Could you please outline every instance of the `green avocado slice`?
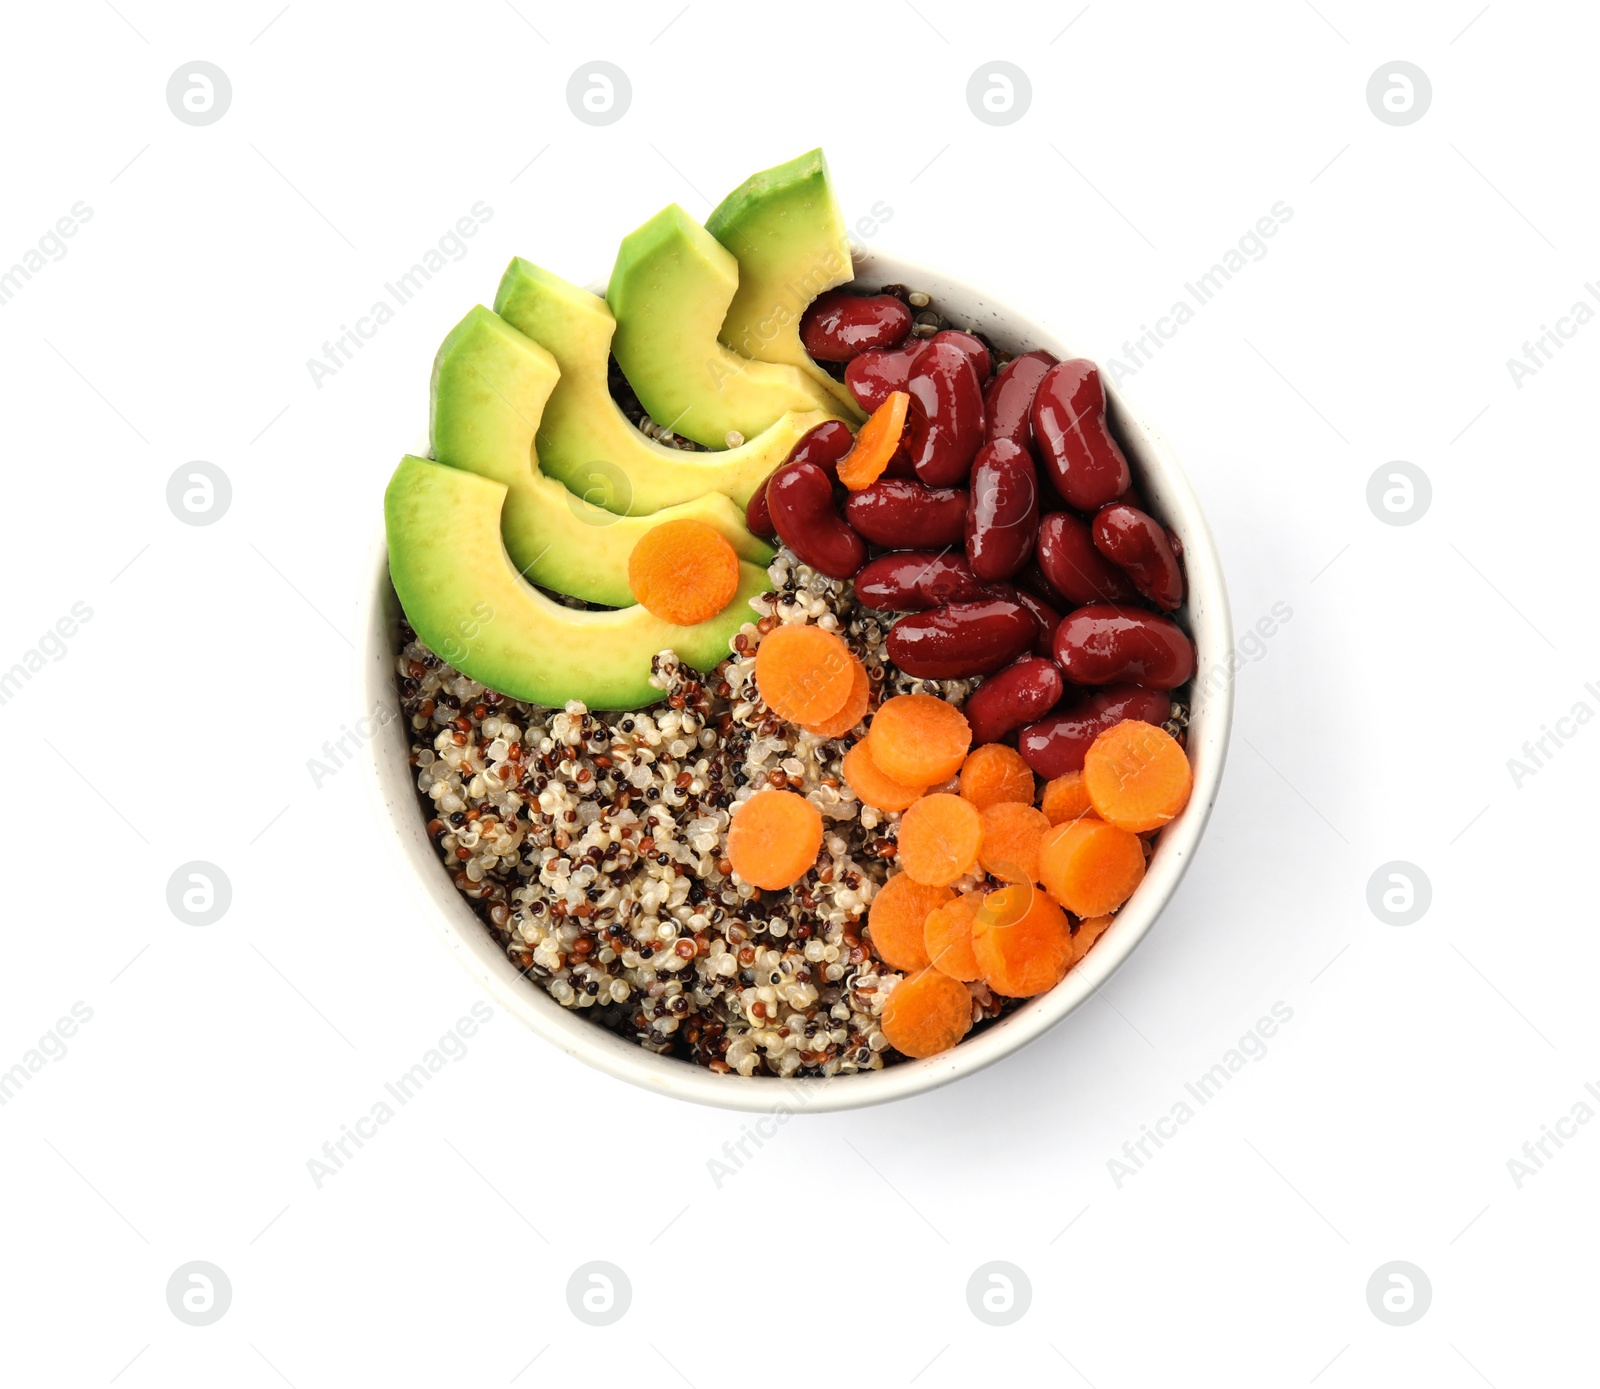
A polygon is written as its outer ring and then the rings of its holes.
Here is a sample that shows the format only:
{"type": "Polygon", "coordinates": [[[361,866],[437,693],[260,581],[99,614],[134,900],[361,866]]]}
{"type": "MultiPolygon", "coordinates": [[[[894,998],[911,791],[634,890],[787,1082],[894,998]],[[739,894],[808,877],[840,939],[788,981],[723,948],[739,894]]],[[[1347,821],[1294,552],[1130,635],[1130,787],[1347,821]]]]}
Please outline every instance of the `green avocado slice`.
{"type": "Polygon", "coordinates": [[[783,463],[802,435],[835,413],[812,410],[785,413],[761,433],[736,448],[703,453],[680,450],[649,440],[626,418],[610,394],[607,370],[616,323],[604,299],[518,257],[507,268],[495,297],[495,312],[554,356],[561,376],[547,402],[536,439],[541,470],[587,499],[622,515],[645,515],[717,491],[743,506],[758,484],[783,463]]]}
{"type": "Polygon", "coordinates": [[[725,347],[717,338],[738,285],[738,262],[703,228],[674,203],[623,239],[605,296],[617,323],[613,351],[628,381],[653,420],[710,448],[725,448],[730,432],[752,439],[787,411],[823,410],[834,415],[842,413],[838,397],[797,366],[752,361],[725,347]]]}
{"type": "Polygon", "coordinates": [[[436,461],[496,480],[508,488],[501,524],[506,548],[519,570],[533,583],[556,592],[620,609],[636,602],[628,584],[627,561],[639,539],[658,523],[674,519],[699,519],[725,535],[741,558],[766,565],[774,552],[747,530],[741,509],[726,496],[714,492],[643,517],[620,516],[570,492],[563,484],[542,474],[534,443],[543,409],[560,376],[554,357],[482,305],[474,307],[445,339],[436,358],[432,376],[431,447],[436,461]]]}
{"type": "Polygon", "coordinates": [[[668,647],[694,668],[707,671],[729,654],[731,640],[755,615],[748,603],[768,586],[765,571],[743,563],[738,596],[720,615],[696,626],[673,626],[638,606],[615,611],[580,611],[553,602],[523,580],[501,540],[501,511],[509,489],[496,480],[409,455],[401,461],[384,495],[390,574],[404,612],[421,640],[434,652],[473,679],[501,693],[534,704],[556,707],[576,698],[592,709],[632,709],[659,701],[663,693],[649,683],[653,658],[668,647]]]}
{"type": "Polygon", "coordinates": [[[863,418],[850,392],[807,355],[798,327],[807,305],[821,293],[853,280],[853,269],[848,234],[821,148],[750,177],[723,200],[707,219],[706,228],[738,261],[738,287],[719,332],[721,342],[753,360],[795,366],[814,378],[842,402],[852,423],[863,418]]]}

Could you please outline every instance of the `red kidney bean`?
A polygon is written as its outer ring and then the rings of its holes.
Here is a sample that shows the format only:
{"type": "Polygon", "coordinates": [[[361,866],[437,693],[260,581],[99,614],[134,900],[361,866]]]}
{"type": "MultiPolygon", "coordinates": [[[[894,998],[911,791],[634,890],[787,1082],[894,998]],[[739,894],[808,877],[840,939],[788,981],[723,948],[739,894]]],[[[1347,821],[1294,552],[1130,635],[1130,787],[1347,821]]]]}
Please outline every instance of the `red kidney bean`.
{"type": "Polygon", "coordinates": [[[1098,735],[1119,722],[1130,719],[1159,724],[1170,718],[1171,700],[1168,693],[1128,684],[1115,684],[1089,693],[1063,710],[1022,728],[1018,741],[1019,753],[1038,776],[1048,779],[1082,770],[1085,754],[1098,735]]]}
{"type": "Polygon", "coordinates": [[[1131,579],[1096,548],[1089,523],[1069,512],[1056,512],[1043,517],[1039,524],[1036,548],[1037,562],[1045,578],[1066,600],[1067,607],[1100,602],[1135,602],[1139,594],[1131,579]]]}
{"type": "Polygon", "coordinates": [[[851,449],[855,438],[847,426],[838,420],[830,420],[814,427],[798,439],[783,464],[765,479],[751,495],[746,507],[746,524],[753,534],[770,539],[778,533],[772,521],[766,493],[771,480],[782,467],[795,463],[808,462],[818,466],[827,474],[831,482],[836,482],[838,465],[851,449]]]}
{"type": "Polygon", "coordinates": [[[1071,507],[1091,512],[1121,496],[1131,485],[1131,473],[1125,457],[1109,430],[1105,416],[1106,399],[1098,368],[1088,359],[1074,359],[1052,366],[1040,382],[1031,412],[1035,442],[1058,490],[1071,507]]]}
{"type": "Polygon", "coordinates": [[[884,403],[892,392],[906,389],[910,370],[914,361],[927,345],[926,341],[918,340],[903,348],[865,352],[851,360],[845,369],[845,382],[860,406],[870,413],[884,403]]]}
{"type": "Polygon", "coordinates": [[[1010,579],[1032,554],[1038,522],[1038,486],[1035,466],[1030,451],[1006,439],[984,444],[977,453],[970,475],[965,544],[969,565],[980,579],[992,582],[1010,579]]]}
{"type": "Polygon", "coordinates": [[[892,348],[901,343],[912,330],[912,313],[905,303],[889,294],[866,296],[836,289],[817,298],[802,315],[800,327],[801,338],[807,352],[814,360],[825,362],[848,362],[865,351],[892,348]]]}
{"type": "Polygon", "coordinates": [[[984,433],[983,394],[969,355],[957,345],[930,340],[912,365],[905,388],[910,394],[908,438],[912,460],[919,478],[931,486],[953,486],[965,481],[984,433]]]}
{"type": "Polygon", "coordinates": [[[1164,528],[1146,512],[1130,505],[1114,504],[1097,511],[1091,527],[1094,547],[1102,555],[1124,571],[1141,594],[1162,609],[1173,610],[1181,604],[1184,594],[1184,575],[1164,528]]]}
{"type": "Polygon", "coordinates": [[[947,603],[971,601],[988,595],[987,590],[976,578],[959,553],[946,551],[897,551],[872,560],[854,578],[855,597],[867,608],[892,611],[919,611],[947,603]]]}
{"type": "Polygon", "coordinates": [[[968,356],[981,387],[988,382],[992,372],[992,356],[986,344],[974,335],[957,330],[946,329],[937,333],[930,339],[931,343],[955,346],[968,356]]]}
{"type": "Polygon", "coordinates": [[[882,479],[866,488],[851,493],[845,504],[845,516],[850,525],[871,543],[894,549],[935,549],[962,544],[969,495],[963,488],[933,488],[911,479],[882,479]]]}
{"type": "Polygon", "coordinates": [[[1184,547],[1181,537],[1170,527],[1163,527],[1174,556],[1181,564],[1184,558],[1184,547]]]}
{"type": "Polygon", "coordinates": [[[1059,613],[1047,603],[1032,593],[1009,584],[993,585],[989,591],[996,596],[1004,597],[1016,602],[1028,609],[1035,619],[1039,631],[1032,649],[1036,655],[1053,659],[1053,642],[1054,634],[1062,619],[1059,613]]]}
{"type": "Polygon", "coordinates": [[[1060,671],[1051,660],[1028,656],[987,677],[967,699],[962,709],[971,728],[973,745],[997,742],[1013,731],[1040,718],[1051,710],[1063,696],[1064,684],[1060,671]]]}
{"type": "Polygon", "coordinates": [[[1068,682],[1095,687],[1125,681],[1164,691],[1183,684],[1194,673],[1195,651],[1191,639],[1170,619],[1141,609],[1111,604],[1092,604],[1078,608],[1065,617],[1054,635],[1053,654],[1068,682]]]}
{"type": "Polygon", "coordinates": [[[786,464],[771,478],[767,486],[767,501],[778,536],[804,563],[833,578],[851,578],[867,559],[866,547],[860,536],[838,516],[833,500],[833,487],[824,469],[811,461],[786,464]]]}
{"type": "Polygon", "coordinates": [[[1046,352],[1034,351],[1016,357],[996,374],[985,393],[986,437],[989,441],[1006,438],[1023,447],[1029,447],[1033,440],[1031,417],[1032,407],[1040,381],[1058,359],[1046,352]]]}
{"type": "Polygon", "coordinates": [[[950,604],[902,618],[892,627],[885,646],[890,659],[908,674],[920,679],[956,679],[986,674],[1003,666],[1031,647],[1037,628],[1034,618],[1022,605],[1003,598],[985,598],[976,601],[950,604]]]}

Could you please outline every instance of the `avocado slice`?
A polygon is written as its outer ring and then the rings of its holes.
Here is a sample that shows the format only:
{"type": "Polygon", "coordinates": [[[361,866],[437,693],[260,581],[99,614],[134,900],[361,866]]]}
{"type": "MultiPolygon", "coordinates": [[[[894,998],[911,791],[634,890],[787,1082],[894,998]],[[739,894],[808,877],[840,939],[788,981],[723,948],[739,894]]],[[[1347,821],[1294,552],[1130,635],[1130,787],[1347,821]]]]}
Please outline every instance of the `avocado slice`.
{"type": "Polygon", "coordinates": [[[738,266],[733,256],[674,203],[623,239],[605,296],[617,323],[613,350],[623,372],[653,420],[710,448],[724,448],[730,431],[752,439],[787,411],[823,410],[834,416],[842,413],[838,397],[797,366],[752,361],[723,346],[717,338],[738,285],[738,266]]]}
{"type": "Polygon", "coordinates": [[[533,445],[543,409],[560,376],[556,361],[549,353],[482,305],[474,307],[445,339],[436,358],[432,376],[431,445],[436,461],[496,480],[509,488],[501,524],[505,545],[514,563],[533,584],[592,602],[623,608],[635,602],[627,580],[628,557],[643,534],[661,521],[686,518],[704,521],[722,533],[742,558],[766,564],[774,552],[747,530],[741,508],[718,492],[642,517],[623,517],[572,493],[561,483],[542,474],[533,445]]]}
{"type": "Polygon", "coordinates": [[[634,709],[660,700],[662,692],[649,684],[653,657],[668,647],[696,669],[708,670],[729,654],[731,640],[755,614],[748,602],[767,588],[767,575],[759,567],[743,563],[737,597],[724,611],[703,624],[681,627],[666,623],[639,606],[616,611],[580,611],[555,603],[523,580],[501,540],[501,513],[509,491],[500,481],[413,456],[405,456],[384,493],[390,575],[406,617],[426,646],[468,676],[503,694],[534,704],[557,707],[575,698],[593,709],[634,709]]]}
{"type": "Polygon", "coordinates": [[[820,294],[854,278],[848,234],[821,148],[754,175],[727,196],[707,219],[706,228],[738,261],[739,284],[720,331],[720,341],[744,355],[763,362],[793,365],[814,378],[842,402],[852,423],[864,418],[847,386],[833,378],[805,352],[798,327],[807,305],[820,294]]]}
{"type": "Polygon", "coordinates": [[[707,453],[680,450],[650,440],[629,422],[608,391],[608,364],[616,323],[604,299],[518,257],[507,268],[495,297],[495,312],[554,356],[561,376],[545,405],[536,443],[541,470],[583,497],[621,515],[645,515],[717,491],[743,506],[758,484],[783,463],[801,436],[832,415],[816,410],[783,413],[768,429],[736,448],[707,453]]]}

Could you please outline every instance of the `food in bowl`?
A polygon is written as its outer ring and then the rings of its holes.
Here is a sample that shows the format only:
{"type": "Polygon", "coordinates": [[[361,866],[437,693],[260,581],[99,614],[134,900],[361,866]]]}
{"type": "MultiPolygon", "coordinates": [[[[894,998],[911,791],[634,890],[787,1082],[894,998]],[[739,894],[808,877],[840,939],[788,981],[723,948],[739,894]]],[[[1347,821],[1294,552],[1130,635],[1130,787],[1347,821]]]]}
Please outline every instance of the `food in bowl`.
{"type": "Polygon", "coordinates": [[[521,972],[553,999],[650,1050],[737,1075],[828,1076],[936,1055],[1056,984],[1083,959],[1139,885],[1154,839],[1185,807],[1192,783],[1184,743],[1194,646],[1183,628],[1183,547],[1139,495],[1092,362],[1004,352],[910,285],[856,286],[838,207],[820,150],[748,180],[702,227],[670,207],[625,240],[604,299],[517,259],[490,309],[474,307],[443,344],[433,369],[430,454],[402,460],[385,496],[390,572],[403,613],[396,667],[421,806],[444,869],[521,972]]]}

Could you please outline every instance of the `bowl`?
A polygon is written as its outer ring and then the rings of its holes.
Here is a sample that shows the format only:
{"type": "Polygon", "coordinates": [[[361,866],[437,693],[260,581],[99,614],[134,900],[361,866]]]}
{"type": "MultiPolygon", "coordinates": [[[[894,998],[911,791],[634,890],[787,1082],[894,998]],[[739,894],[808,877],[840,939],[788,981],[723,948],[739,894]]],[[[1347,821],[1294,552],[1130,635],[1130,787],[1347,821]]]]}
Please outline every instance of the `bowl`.
{"type": "MultiPolygon", "coordinates": [[[[1227,660],[1234,639],[1218,554],[1198,500],[1169,446],[1107,381],[1110,419],[1138,483],[1155,511],[1183,541],[1189,593],[1177,617],[1198,647],[1188,744],[1195,779],[1190,803],[1160,836],[1143,882],[1093,949],[1052,991],[1028,1001],[943,1054],[867,1072],[824,1078],[787,1079],[717,1074],[690,1062],[658,1056],[563,1007],[519,972],[446,874],[428,837],[411,770],[407,722],[397,716],[379,723],[367,743],[369,779],[402,875],[451,954],[497,1004],[545,1040],[597,1070],[655,1093],[701,1104],[748,1112],[828,1112],[880,1104],[919,1094],[974,1074],[1028,1045],[1089,999],[1132,954],[1177,888],[1199,844],[1219,787],[1231,727],[1233,688],[1227,660]]],[[[1005,350],[1044,349],[1063,359],[1080,355],[1037,320],[944,273],[870,249],[856,258],[856,283],[864,288],[899,283],[929,292],[943,315],[958,327],[974,327],[1005,350]]],[[[394,667],[399,606],[388,576],[387,552],[379,532],[365,594],[360,680],[364,712],[397,708],[394,667]]]]}

